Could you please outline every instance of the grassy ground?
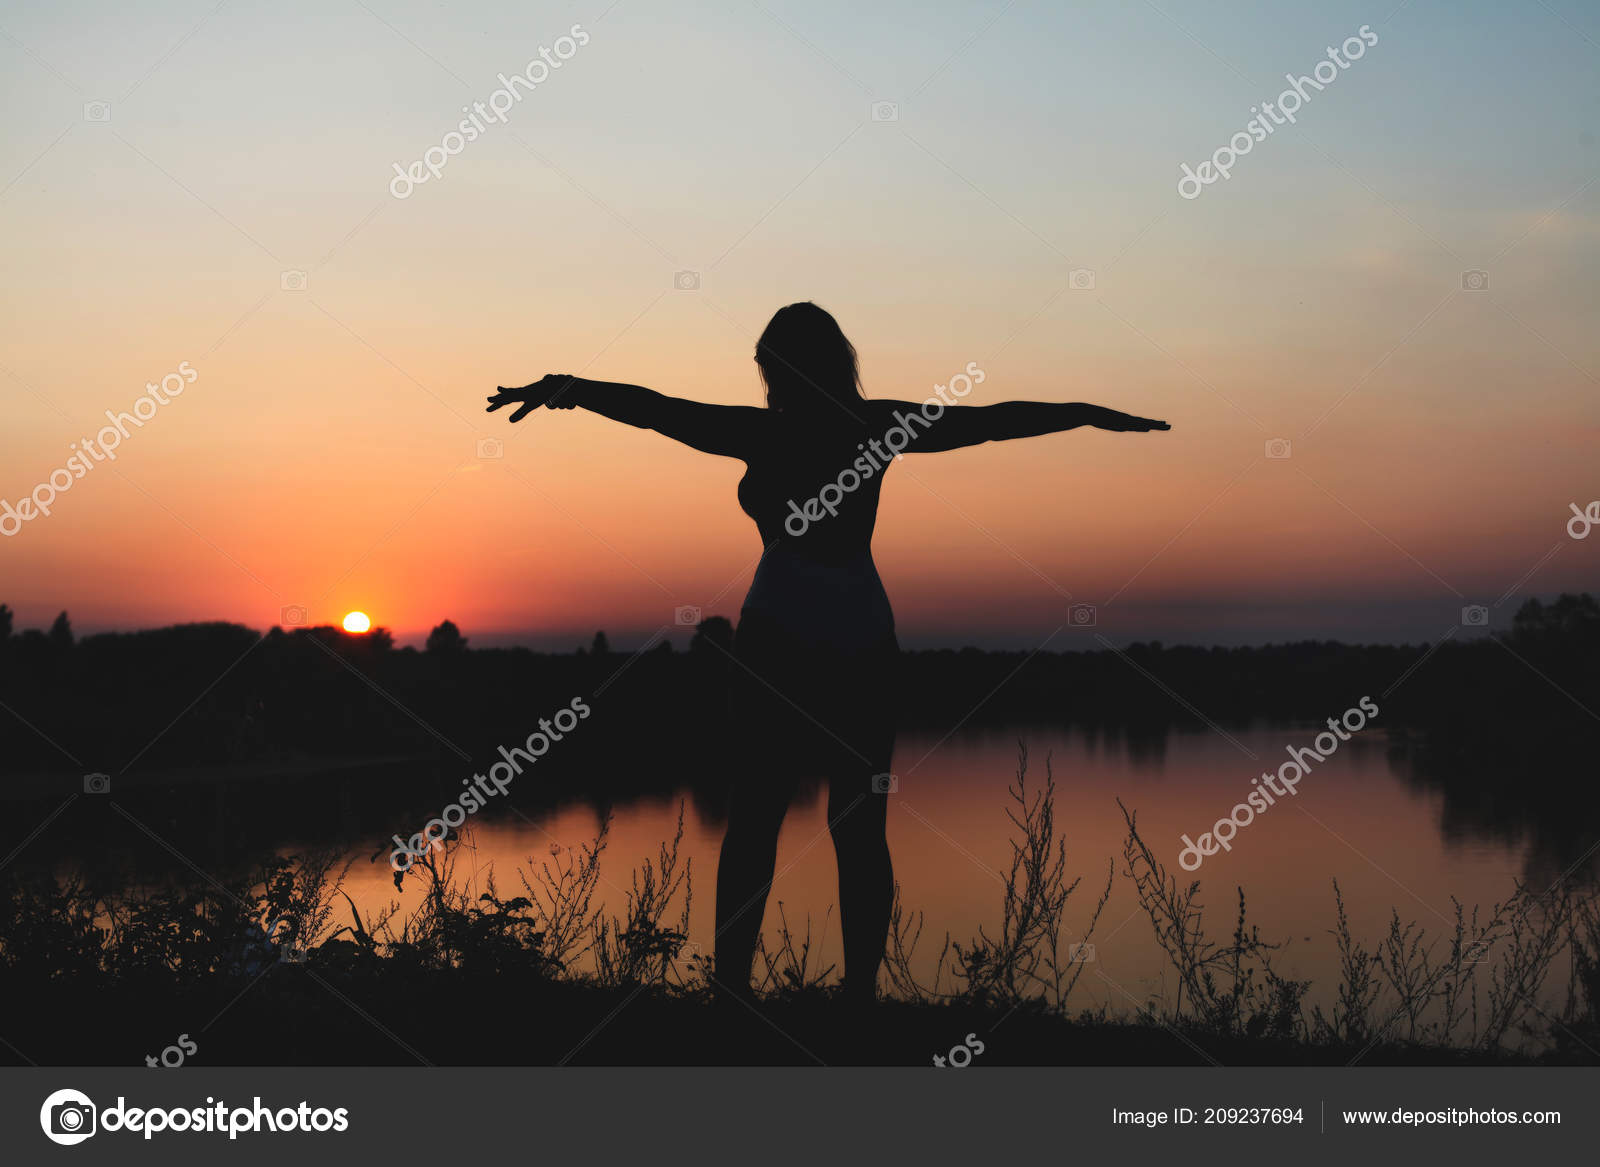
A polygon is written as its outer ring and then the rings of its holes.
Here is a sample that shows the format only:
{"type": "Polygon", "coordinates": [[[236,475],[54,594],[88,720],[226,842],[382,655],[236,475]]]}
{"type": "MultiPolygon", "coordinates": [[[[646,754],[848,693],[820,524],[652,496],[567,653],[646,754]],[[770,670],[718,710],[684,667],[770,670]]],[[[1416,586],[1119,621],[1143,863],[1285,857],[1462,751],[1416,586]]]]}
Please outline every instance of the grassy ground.
{"type": "MultiPolygon", "coordinates": [[[[10,1011],[0,1062],[52,1064],[138,1065],[186,1035],[196,1048],[187,1061],[197,1065],[832,1065],[929,1066],[974,1036],[971,1066],[1144,1065],[1454,1065],[1525,1064],[1531,1060],[1507,1054],[1388,1043],[1367,1046],[1231,1036],[1197,1029],[1102,1019],[1072,1019],[1033,1009],[881,1002],[872,1008],[851,1008],[824,991],[810,990],[748,1005],[729,999],[503,976],[481,977],[453,973],[367,978],[314,974],[302,966],[281,964],[253,982],[243,979],[180,995],[134,984],[110,990],[63,982],[28,993],[27,1009],[10,1011]]],[[[1553,1052],[1544,1061],[1578,1060],[1553,1052]]]]}

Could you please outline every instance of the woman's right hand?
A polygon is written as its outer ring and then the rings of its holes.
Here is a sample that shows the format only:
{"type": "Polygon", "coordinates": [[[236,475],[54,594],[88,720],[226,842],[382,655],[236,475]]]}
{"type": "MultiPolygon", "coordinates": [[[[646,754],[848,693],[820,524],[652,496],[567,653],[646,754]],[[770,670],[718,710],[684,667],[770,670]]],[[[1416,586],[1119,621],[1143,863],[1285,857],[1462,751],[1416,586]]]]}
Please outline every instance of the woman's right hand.
{"type": "Polygon", "coordinates": [[[566,392],[580,379],[568,374],[548,374],[539,380],[521,388],[498,387],[498,392],[488,397],[487,412],[492,412],[507,405],[518,404],[518,408],[509,419],[513,423],[519,421],[530,412],[542,406],[554,408],[570,408],[577,403],[566,392]]]}
{"type": "Polygon", "coordinates": [[[1099,415],[1091,423],[1094,427],[1116,432],[1145,432],[1170,430],[1170,426],[1166,421],[1140,417],[1113,410],[1102,408],[1099,415]]]}

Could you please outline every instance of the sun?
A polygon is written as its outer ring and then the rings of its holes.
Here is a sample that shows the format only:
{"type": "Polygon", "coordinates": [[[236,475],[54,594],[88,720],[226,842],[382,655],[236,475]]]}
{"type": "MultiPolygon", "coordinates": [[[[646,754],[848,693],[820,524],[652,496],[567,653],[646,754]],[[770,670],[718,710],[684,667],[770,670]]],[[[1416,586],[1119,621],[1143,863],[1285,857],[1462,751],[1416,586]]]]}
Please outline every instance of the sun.
{"type": "Polygon", "coordinates": [[[364,633],[370,630],[371,624],[369,617],[361,611],[352,611],[343,618],[343,627],[346,632],[353,633],[364,633]]]}

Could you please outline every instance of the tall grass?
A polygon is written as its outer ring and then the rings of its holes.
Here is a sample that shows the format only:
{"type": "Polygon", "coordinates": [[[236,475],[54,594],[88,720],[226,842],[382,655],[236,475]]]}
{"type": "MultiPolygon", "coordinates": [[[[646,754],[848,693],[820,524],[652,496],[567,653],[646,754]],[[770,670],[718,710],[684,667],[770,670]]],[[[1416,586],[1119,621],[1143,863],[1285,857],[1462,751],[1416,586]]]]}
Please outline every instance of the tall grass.
{"type": "Polygon", "coordinates": [[[1180,886],[1138,833],[1136,815],[1117,800],[1128,830],[1123,851],[1125,873],[1150,924],[1157,943],[1176,973],[1177,991],[1171,1004],[1150,1003],[1146,1012],[1170,1024],[1191,1023],[1204,1030],[1229,1036],[1294,1038],[1302,1035],[1301,1008],[1309,983],[1284,977],[1273,967],[1274,954],[1284,946],[1263,941],[1257,928],[1247,922],[1247,905],[1243,888],[1237,890],[1237,915],[1228,943],[1211,941],[1204,930],[1199,879],[1180,886]]]}
{"type": "Polygon", "coordinates": [[[888,983],[896,994],[911,1001],[960,1000],[988,1006],[1032,1006],[1062,1011],[1088,964],[1094,932],[1110,896],[1113,874],[1109,864],[1106,884],[1080,935],[1063,950],[1066,908],[1083,881],[1081,876],[1068,879],[1065,843],[1056,837],[1054,772],[1047,757],[1043,785],[1029,792],[1027,746],[1020,745],[1015,781],[1009,786],[1007,815],[1014,827],[1009,870],[1004,876],[999,931],[993,936],[983,929],[968,943],[952,942],[947,933],[930,985],[923,986],[912,969],[924,921],[922,914],[908,915],[901,902],[897,883],[886,963],[888,983]],[[952,987],[947,991],[941,988],[947,974],[952,987]]]}
{"type": "Polygon", "coordinates": [[[1237,888],[1238,910],[1230,941],[1218,944],[1205,935],[1200,880],[1181,885],[1158,861],[1138,832],[1136,815],[1119,802],[1127,828],[1124,855],[1127,873],[1159,945],[1177,976],[1177,991],[1170,1002],[1151,1002],[1147,1013],[1163,1021],[1232,1036],[1264,1036],[1360,1047],[1357,1057],[1380,1044],[1444,1047],[1488,1053],[1519,1052],[1556,1045],[1579,1046],[1597,1061],[1596,990],[1600,990],[1595,961],[1600,941],[1600,899],[1592,888],[1582,893],[1567,876],[1539,895],[1518,882],[1511,897],[1482,913],[1453,900],[1454,915],[1439,935],[1392,910],[1387,932],[1371,948],[1352,935],[1342,890],[1332,881],[1336,920],[1332,930],[1340,974],[1330,1010],[1302,1007],[1311,983],[1281,976],[1272,963],[1284,945],[1265,942],[1247,921],[1245,891],[1237,888]],[[1566,1003],[1559,1016],[1540,1005],[1564,956],[1570,969],[1566,1003]]]}

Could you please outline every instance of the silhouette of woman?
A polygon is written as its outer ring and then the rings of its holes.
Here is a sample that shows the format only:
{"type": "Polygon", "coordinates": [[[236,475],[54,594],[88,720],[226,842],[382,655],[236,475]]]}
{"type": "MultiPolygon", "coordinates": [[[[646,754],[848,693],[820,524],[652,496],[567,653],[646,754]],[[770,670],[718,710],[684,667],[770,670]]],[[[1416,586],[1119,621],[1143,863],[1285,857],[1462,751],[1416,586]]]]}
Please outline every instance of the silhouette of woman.
{"type": "Polygon", "coordinates": [[[780,825],[803,774],[825,775],[829,783],[828,820],[837,860],[847,997],[873,998],[892,906],[893,878],[885,832],[894,734],[893,677],[898,650],[890,605],[870,553],[883,475],[897,454],[939,451],[1090,426],[1119,431],[1167,430],[1168,424],[1082,403],[1007,402],[979,407],[863,398],[855,349],[828,311],[805,301],[778,310],[757,343],[755,357],[766,391],[766,408],[716,405],[669,397],[641,387],[556,375],[488,397],[488,411],[515,404],[514,423],[538,407],[583,408],[633,426],[651,429],[704,452],[741,459],[748,468],[737,490],[741,507],[755,522],[765,546],[735,634],[735,726],[745,763],[736,774],[718,872],[714,969],[720,984],[739,996],[749,994],[752,959],[774,873],[780,825]]]}

